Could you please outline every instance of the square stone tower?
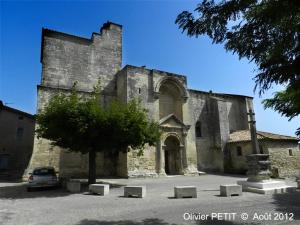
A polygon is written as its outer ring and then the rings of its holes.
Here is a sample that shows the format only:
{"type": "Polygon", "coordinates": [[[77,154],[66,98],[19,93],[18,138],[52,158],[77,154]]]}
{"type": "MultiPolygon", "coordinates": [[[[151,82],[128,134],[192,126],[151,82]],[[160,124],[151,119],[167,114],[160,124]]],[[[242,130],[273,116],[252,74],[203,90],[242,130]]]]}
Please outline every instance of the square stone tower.
{"type": "MultiPolygon", "coordinates": [[[[41,84],[37,88],[38,95],[37,102],[37,114],[48,103],[51,97],[59,92],[69,92],[74,83],[77,82],[77,89],[82,95],[89,94],[93,89],[94,85],[100,80],[102,91],[102,102],[107,102],[116,97],[115,74],[121,69],[122,57],[122,26],[111,22],[106,22],[102,27],[99,33],[93,33],[90,39],[80,37],[47,29],[42,28],[41,54],[42,74],[41,84]]],[[[25,175],[36,166],[53,166],[62,173],[68,174],[69,170],[73,170],[79,174],[87,174],[88,164],[88,157],[73,153],[66,152],[55,146],[51,146],[49,141],[44,139],[37,139],[35,136],[33,153],[31,159],[29,167],[25,173],[25,175]]]]}

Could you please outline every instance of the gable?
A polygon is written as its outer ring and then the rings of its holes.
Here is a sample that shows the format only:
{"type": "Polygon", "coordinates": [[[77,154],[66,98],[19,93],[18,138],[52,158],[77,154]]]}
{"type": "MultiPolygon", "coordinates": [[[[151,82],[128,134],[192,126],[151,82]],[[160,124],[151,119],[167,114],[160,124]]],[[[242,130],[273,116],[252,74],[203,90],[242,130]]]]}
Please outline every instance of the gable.
{"type": "Polygon", "coordinates": [[[163,118],[159,121],[159,125],[163,127],[171,127],[180,128],[184,128],[186,127],[184,123],[173,114],[171,114],[163,118]]]}

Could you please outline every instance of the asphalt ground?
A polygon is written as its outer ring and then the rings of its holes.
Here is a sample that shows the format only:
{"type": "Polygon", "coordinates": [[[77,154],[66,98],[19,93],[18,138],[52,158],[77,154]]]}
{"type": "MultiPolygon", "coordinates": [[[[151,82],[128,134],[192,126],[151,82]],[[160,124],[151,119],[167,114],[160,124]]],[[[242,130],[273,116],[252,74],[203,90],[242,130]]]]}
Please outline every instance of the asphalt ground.
{"type": "MultiPolygon", "coordinates": [[[[266,195],[244,192],[242,196],[221,197],[219,189],[221,184],[229,184],[234,183],[238,180],[245,180],[246,177],[219,175],[205,175],[195,177],[179,176],[160,178],[116,179],[103,179],[97,181],[112,184],[109,195],[105,196],[92,195],[87,192],[87,187],[83,188],[83,192],[74,194],[61,189],[42,189],[27,193],[25,184],[19,183],[0,183],[0,224],[11,225],[68,225],[155,225],[218,224],[226,225],[247,224],[300,224],[300,189],[293,193],[266,195]],[[174,187],[183,185],[192,185],[197,187],[197,198],[174,199],[174,187]],[[125,198],[123,185],[145,185],[147,190],[146,197],[142,199],[138,198],[125,198]]],[[[294,181],[286,181],[290,185],[297,186],[294,181]]]]}

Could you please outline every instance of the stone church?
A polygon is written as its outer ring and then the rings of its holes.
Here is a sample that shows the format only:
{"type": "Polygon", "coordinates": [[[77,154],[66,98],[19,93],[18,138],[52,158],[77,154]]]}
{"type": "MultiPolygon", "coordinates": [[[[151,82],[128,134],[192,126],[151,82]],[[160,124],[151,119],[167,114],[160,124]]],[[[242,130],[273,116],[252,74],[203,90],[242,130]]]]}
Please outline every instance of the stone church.
{"type": "MultiPolygon", "coordinates": [[[[59,92],[69,92],[74,82],[78,82],[77,88],[82,95],[90,93],[99,78],[102,86],[101,100],[103,105],[107,104],[113,99],[118,99],[125,103],[134,98],[141,98],[144,107],[148,110],[149,118],[159,123],[162,133],[161,139],[157,146],[146,148],[143,156],[139,156],[133,151],[126,154],[120,154],[117,166],[109,156],[102,153],[97,154],[97,176],[113,176],[130,177],[184,174],[196,174],[200,171],[224,171],[224,152],[231,133],[241,130],[249,130],[247,112],[253,108],[252,97],[238,95],[214,93],[188,89],[186,76],[158,70],[128,65],[122,67],[122,26],[108,21],[102,27],[99,33],[93,33],[90,39],[80,37],[48,29],[42,29],[41,57],[42,71],[41,84],[37,87],[38,97],[37,113],[41,110],[53,95],[59,92]]],[[[78,153],[72,153],[58,147],[51,146],[48,140],[35,138],[33,153],[28,170],[38,166],[53,166],[58,170],[61,177],[86,177],[88,172],[88,155],[82,155],[78,153]]]]}

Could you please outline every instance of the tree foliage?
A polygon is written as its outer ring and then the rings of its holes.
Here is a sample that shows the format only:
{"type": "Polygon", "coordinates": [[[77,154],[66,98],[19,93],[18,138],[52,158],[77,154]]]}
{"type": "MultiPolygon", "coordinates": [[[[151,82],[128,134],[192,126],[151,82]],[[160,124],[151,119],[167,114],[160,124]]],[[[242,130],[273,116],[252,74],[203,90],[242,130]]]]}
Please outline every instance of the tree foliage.
{"type": "Polygon", "coordinates": [[[141,155],[143,152],[144,147],[147,143],[151,146],[156,144],[160,137],[160,131],[157,123],[149,121],[146,110],[142,108],[139,100],[133,100],[126,104],[116,101],[103,108],[100,104],[99,94],[95,91],[91,96],[85,97],[80,97],[74,87],[70,95],[61,93],[51,98],[48,105],[37,116],[38,127],[36,131],[39,137],[45,138],[51,140],[53,144],[67,149],[71,151],[79,152],[85,154],[87,153],[95,155],[95,152],[107,152],[114,156],[120,152],[126,152],[130,150],[138,150],[141,155]]]}
{"type": "MultiPolygon", "coordinates": [[[[291,84],[283,91],[275,93],[274,98],[264,100],[263,102],[266,108],[267,107],[272,108],[280,112],[285,116],[291,119],[299,115],[300,109],[300,80],[297,81],[292,84],[291,84]]],[[[298,128],[296,132],[297,135],[300,136],[300,128],[298,128]]]]}
{"type": "Polygon", "coordinates": [[[212,0],[204,0],[195,8],[196,17],[192,12],[184,11],[178,15],[176,22],[182,31],[186,31],[188,36],[208,35],[213,41],[213,43],[224,43],[226,50],[237,54],[240,58],[244,57],[256,63],[258,70],[254,79],[256,83],[255,89],[259,89],[260,96],[274,84],[280,84],[285,86],[286,90],[276,93],[274,98],[265,100],[264,106],[273,108],[290,119],[300,114],[299,103],[300,95],[299,91],[300,73],[300,0],[223,0],[216,3],[212,0]]]}

